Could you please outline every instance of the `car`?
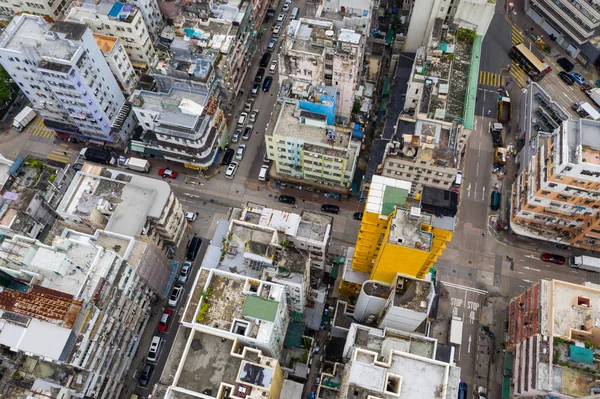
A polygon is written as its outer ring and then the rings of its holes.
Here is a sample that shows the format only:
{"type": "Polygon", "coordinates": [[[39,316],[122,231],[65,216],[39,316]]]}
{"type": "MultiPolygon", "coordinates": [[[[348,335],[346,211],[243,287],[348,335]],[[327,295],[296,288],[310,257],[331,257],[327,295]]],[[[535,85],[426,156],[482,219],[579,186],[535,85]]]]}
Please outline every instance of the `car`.
{"type": "Polygon", "coordinates": [[[237,170],[238,166],[238,163],[236,162],[231,162],[228,167],[227,172],[226,170],[225,176],[226,178],[233,179],[237,170]]]}
{"type": "Polygon", "coordinates": [[[143,368],[140,374],[139,380],[139,384],[141,387],[145,387],[149,384],[154,368],[154,366],[150,364],[146,364],[143,368]]]}
{"type": "Polygon", "coordinates": [[[273,79],[271,76],[267,76],[264,81],[263,84],[262,88],[264,92],[268,92],[272,83],[273,79]]]}
{"type": "Polygon", "coordinates": [[[186,212],[185,215],[186,220],[189,222],[193,222],[195,221],[197,217],[197,213],[191,212],[186,212]]]}
{"type": "Polygon", "coordinates": [[[579,85],[584,85],[585,83],[585,78],[581,75],[576,72],[571,72],[570,75],[579,85]]]}
{"type": "Polygon", "coordinates": [[[249,118],[249,122],[256,122],[257,117],[259,113],[259,110],[256,109],[251,111],[249,118]]]}
{"type": "Polygon", "coordinates": [[[168,300],[168,306],[175,307],[176,307],[183,293],[184,289],[182,286],[174,286],[172,290],[168,300]]]}
{"type": "Polygon", "coordinates": [[[280,24],[278,24],[274,26],[273,31],[273,35],[279,35],[282,29],[282,25],[280,24]]]}
{"type": "Polygon", "coordinates": [[[567,73],[563,71],[560,71],[558,75],[561,80],[563,80],[564,83],[568,85],[573,85],[575,81],[573,77],[567,73]]]}
{"type": "Polygon", "coordinates": [[[147,357],[147,360],[154,363],[158,360],[159,354],[163,343],[163,339],[159,336],[155,335],[152,339],[149,349],[147,357]]]}
{"type": "Polygon", "coordinates": [[[477,399],[487,399],[487,391],[485,387],[479,386],[477,392],[477,399]]]}
{"type": "Polygon", "coordinates": [[[541,260],[545,262],[553,263],[562,265],[566,263],[566,259],[564,256],[548,253],[543,253],[541,256],[541,260]]]}
{"type": "Polygon", "coordinates": [[[257,97],[259,93],[261,86],[259,83],[255,83],[257,84],[254,84],[251,90],[251,94],[253,97],[257,97]]]}
{"type": "Polygon", "coordinates": [[[246,112],[242,112],[239,117],[238,120],[237,127],[242,128],[240,127],[244,127],[247,121],[248,114],[246,112]]]}
{"type": "Polygon", "coordinates": [[[260,67],[266,68],[269,64],[271,58],[271,54],[270,52],[266,52],[262,57],[259,63],[260,67]]]}
{"type": "Polygon", "coordinates": [[[467,399],[467,391],[468,387],[466,383],[464,382],[460,382],[459,385],[458,399],[467,399]]]}
{"type": "Polygon", "coordinates": [[[277,18],[277,22],[283,22],[285,20],[286,16],[286,14],[282,12],[282,13],[279,14],[277,18]]]}
{"type": "Polygon", "coordinates": [[[323,212],[335,214],[338,214],[340,209],[337,205],[325,204],[324,203],[321,207],[321,211],[323,212]]]}
{"type": "Polygon", "coordinates": [[[222,163],[222,165],[229,165],[233,159],[235,152],[233,149],[229,148],[225,151],[222,163]]]}
{"type": "Polygon", "coordinates": [[[574,68],[574,65],[566,58],[562,57],[557,60],[557,64],[567,72],[571,72],[574,68]]]}
{"type": "Polygon", "coordinates": [[[273,60],[275,61],[272,61],[270,66],[269,71],[271,74],[275,74],[277,70],[277,66],[278,64],[277,60],[273,60]]]}
{"type": "MultiPolygon", "coordinates": [[[[249,112],[251,111],[255,101],[255,99],[251,98],[246,101],[244,105],[244,110],[245,112],[249,112]]],[[[259,83],[262,82],[262,77],[261,75],[261,79],[259,83]]],[[[264,69],[262,70],[264,71],[264,69]]],[[[264,74],[264,72],[262,73],[264,74]]]]}
{"type": "Polygon", "coordinates": [[[246,149],[246,145],[245,144],[241,144],[238,148],[235,156],[236,160],[242,160],[246,149]]]}
{"type": "Polygon", "coordinates": [[[260,170],[259,173],[258,180],[261,181],[266,181],[268,180],[269,170],[269,166],[267,165],[262,165],[260,170]]]}
{"type": "MultiPolygon", "coordinates": [[[[265,73],[265,69],[260,67],[255,76],[255,83],[262,83],[263,78],[264,78],[265,73]]],[[[250,111],[249,109],[248,111],[250,111]]]]}
{"type": "MultiPolygon", "coordinates": [[[[278,40],[276,38],[272,38],[269,42],[267,47],[267,51],[269,51],[273,52],[276,48],[278,40]]],[[[264,73],[264,70],[263,71],[264,73]]]]}
{"type": "Polygon", "coordinates": [[[174,179],[177,177],[177,172],[172,170],[168,168],[161,168],[158,172],[159,175],[164,178],[167,177],[174,179]]]}
{"type": "Polygon", "coordinates": [[[188,245],[187,244],[186,256],[186,260],[189,261],[195,261],[202,244],[202,240],[198,237],[195,235],[190,241],[188,245]]]}
{"type": "Polygon", "coordinates": [[[242,133],[241,130],[237,129],[239,130],[235,130],[233,134],[231,142],[232,141],[234,143],[238,143],[240,139],[242,133]]]}
{"type": "Polygon", "coordinates": [[[271,162],[271,160],[269,159],[267,151],[265,151],[263,157],[263,163],[270,164],[271,162]]]}
{"type": "Polygon", "coordinates": [[[363,214],[363,212],[355,212],[353,215],[353,219],[358,220],[362,220],[363,214]]]}
{"type": "Polygon", "coordinates": [[[169,309],[164,309],[161,317],[159,322],[158,329],[159,332],[166,332],[173,316],[173,310],[169,309]]]}
{"type": "Polygon", "coordinates": [[[289,10],[291,6],[291,2],[287,1],[286,1],[283,6],[282,11],[286,12],[289,11],[289,10]]]}
{"type": "Polygon", "coordinates": [[[281,203],[285,203],[294,205],[296,201],[295,197],[286,195],[281,195],[278,197],[278,201],[281,203]]]}
{"type": "Polygon", "coordinates": [[[179,282],[186,283],[189,276],[189,273],[192,266],[191,262],[186,261],[183,265],[181,270],[180,273],[177,278],[179,282]]]}
{"type": "Polygon", "coordinates": [[[72,165],[73,171],[74,169],[77,173],[77,171],[81,171],[83,168],[84,164],[80,163],[76,163],[72,165]]]}
{"type": "Polygon", "coordinates": [[[253,126],[249,125],[244,130],[242,137],[243,140],[249,140],[252,134],[252,130],[253,126]]]}

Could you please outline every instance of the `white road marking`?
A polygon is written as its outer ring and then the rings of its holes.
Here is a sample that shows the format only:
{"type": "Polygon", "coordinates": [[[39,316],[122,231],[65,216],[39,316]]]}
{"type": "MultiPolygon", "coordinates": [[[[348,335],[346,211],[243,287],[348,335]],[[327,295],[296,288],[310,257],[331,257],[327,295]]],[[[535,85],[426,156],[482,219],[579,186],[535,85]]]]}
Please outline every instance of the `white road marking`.
{"type": "Polygon", "coordinates": [[[532,284],[533,282],[530,280],[522,279],[522,281],[528,283],[532,284]]]}
{"type": "Polygon", "coordinates": [[[479,163],[477,163],[476,170],[476,177],[478,177],[479,167],[479,163]]]}
{"type": "Polygon", "coordinates": [[[471,185],[471,184],[470,182],[467,188],[467,196],[470,197],[471,185]]]}
{"type": "Polygon", "coordinates": [[[538,259],[538,257],[534,255],[525,255],[526,258],[537,259],[538,259]]]}
{"type": "Polygon", "coordinates": [[[487,291],[471,287],[469,287],[462,285],[449,282],[446,282],[442,281],[443,284],[449,287],[451,287],[461,289],[482,295],[484,295],[488,293],[487,291]]]}
{"type": "Polygon", "coordinates": [[[532,268],[526,266],[522,268],[524,268],[524,269],[532,271],[540,272],[542,270],[538,269],[532,268]]]}
{"type": "Polygon", "coordinates": [[[483,189],[482,197],[482,201],[485,201],[485,186],[481,189],[483,189]]]}
{"type": "Polygon", "coordinates": [[[579,274],[579,272],[574,270],[571,270],[572,273],[579,274]]]}
{"type": "Polygon", "coordinates": [[[468,352],[470,355],[471,343],[472,339],[472,335],[469,335],[468,344],[468,352]]]}
{"type": "Polygon", "coordinates": [[[520,271],[516,272],[519,274],[523,274],[524,273],[520,271]]]}

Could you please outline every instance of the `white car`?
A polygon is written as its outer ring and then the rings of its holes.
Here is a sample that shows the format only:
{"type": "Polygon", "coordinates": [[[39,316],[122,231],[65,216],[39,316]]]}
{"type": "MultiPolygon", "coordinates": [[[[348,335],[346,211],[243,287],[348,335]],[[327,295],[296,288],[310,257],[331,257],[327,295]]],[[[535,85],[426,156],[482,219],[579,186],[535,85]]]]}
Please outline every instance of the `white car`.
{"type": "Polygon", "coordinates": [[[246,112],[250,112],[252,108],[255,101],[255,99],[248,99],[245,103],[244,107],[244,111],[246,112]]]}
{"type": "Polygon", "coordinates": [[[243,158],[245,152],[246,146],[245,144],[240,144],[236,152],[235,158],[241,161],[243,158]]]}
{"type": "Polygon", "coordinates": [[[259,110],[255,109],[254,111],[253,109],[249,116],[249,122],[253,123],[256,122],[257,117],[259,113],[259,110]]]}
{"type": "Polygon", "coordinates": [[[189,276],[189,273],[192,266],[191,262],[186,261],[183,265],[179,275],[177,278],[179,282],[186,283],[189,276]]]}
{"type": "Polygon", "coordinates": [[[269,71],[271,74],[275,74],[277,70],[277,67],[278,63],[275,59],[274,61],[272,61],[270,66],[269,71]]]}
{"type": "Polygon", "coordinates": [[[277,24],[273,29],[273,35],[279,35],[282,29],[282,24],[277,24]]]}
{"type": "Polygon", "coordinates": [[[286,14],[282,12],[282,13],[279,14],[277,18],[277,22],[283,22],[285,20],[286,14]]]}
{"type": "Polygon", "coordinates": [[[186,212],[185,215],[186,220],[189,222],[194,222],[196,220],[197,216],[197,214],[193,212],[186,212]]]}
{"type": "Polygon", "coordinates": [[[284,3],[282,10],[285,12],[289,11],[289,10],[291,6],[291,2],[288,1],[284,3]]]}
{"type": "Polygon", "coordinates": [[[228,167],[226,172],[225,175],[226,178],[233,179],[237,170],[238,166],[238,163],[236,162],[231,162],[228,167]]]}
{"type": "Polygon", "coordinates": [[[183,293],[184,289],[182,286],[175,286],[172,290],[171,294],[168,300],[168,306],[172,307],[176,307],[183,293]]]}

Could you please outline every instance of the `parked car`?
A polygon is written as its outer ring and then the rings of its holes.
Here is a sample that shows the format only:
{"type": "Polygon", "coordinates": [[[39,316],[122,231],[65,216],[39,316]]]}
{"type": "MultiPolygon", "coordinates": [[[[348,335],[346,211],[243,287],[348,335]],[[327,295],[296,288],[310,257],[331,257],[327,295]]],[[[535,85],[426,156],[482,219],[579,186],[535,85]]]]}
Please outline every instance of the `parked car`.
{"type": "Polygon", "coordinates": [[[266,52],[262,57],[259,64],[261,68],[262,67],[265,68],[269,65],[270,57],[271,59],[271,54],[270,52],[266,52]]]}
{"type": "Polygon", "coordinates": [[[291,7],[291,3],[290,1],[286,1],[283,6],[282,11],[286,12],[289,11],[290,7],[291,7]]]}
{"type": "Polygon", "coordinates": [[[247,126],[244,130],[242,137],[243,140],[249,140],[252,134],[252,126],[247,126]]]}
{"type": "Polygon", "coordinates": [[[255,84],[254,84],[251,90],[251,94],[253,97],[257,97],[259,95],[260,87],[261,89],[261,84],[257,83],[255,84]]]}
{"type": "Polygon", "coordinates": [[[584,85],[585,83],[585,78],[581,75],[576,72],[571,72],[570,75],[574,80],[576,82],[580,85],[584,85]]]}
{"type": "Polygon", "coordinates": [[[240,128],[246,125],[248,115],[246,112],[242,112],[239,117],[238,120],[237,127],[240,128]]]}
{"type": "Polygon", "coordinates": [[[283,22],[285,20],[286,16],[286,14],[282,12],[282,13],[279,14],[277,18],[277,22],[283,22]]]}
{"type": "Polygon", "coordinates": [[[264,92],[268,92],[272,83],[273,79],[271,76],[267,76],[264,81],[263,84],[262,88],[264,92]]]}
{"type": "Polygon", "coordinates": [[[278,24],[274,26],[273,31],[273,35],[279,35],[281,31],[282,27],[282,25],[280,24],[278,24]]]}
{"type": "Polygon", "coordinates": [[[82,170],[84,165],[82,164],[84,163],[76,163],[72,165],[73,171],[74,169],[77,173],[77,171],[81,171],[82,170]]]}
{"type": "MultiPolygon", "coordinates": [[[[255,76],[255,83],[262,83],[265,73],[265,69],[260,67],[255,76]]],[[[251,108],[246,111],[250,111],[251,108]]]]}
{"type": "Polygon", "coordinates": [[[139,385],[143,387],[145,387],[148,385],[154,369],[153,365],[147,363],[143,368],[140,374],[139,381],[139,385]]]}
{"type": "Polygon", "coordinates": [[[158,360],[159,354],[163,343],[163,339],[159,336],[155,335],[152,339],[149,349],[147,357],[147,360],[154,363],[158,360]]]}
{"type": "Polygon", "coordinates": [[[259,173],[258,180],[261,181],[266,181],[268,180],[269,170],[269,166],[267,165],[262,165],[260,170],[259,173]]]}
{"type": "Polygon", "coordinates": [[[275,74],[277,70],[277,66],[278,64],[277,60],[273,60],[275,61],[272,61],[270,66],[269,71],[271,74],[275,74]]]}
{"type": "Polygon", "coordinates": [[[487,389],[481,386],[479,386],[477,392],[477,399],[487,399],[487,389]]]}
{"type": "Polygon", "coordinates": [[[237,149],[236,154],[235,156],[236,160],[242,160],[246,149],[246,145],[245,144],[241,144],[237,149]]]}
{"type": "Polygon", "coordinates": [[[541,260],[545,262],[553,263],[562,265],[566,263],[566,259],[564,256],[548,253],[543,253],[541,256],[541,260]]]}
{"type": "Polygon", "coordinates": [[[192,266],[191,262],[186,261],[183,265],[179,275],[177,280],[183,283],[186,283],[189,276],[189,273],[192,266]]]}
{"type": "Polygon", "coordinates": [[[574,65],[566,58],[562,57],[557,60],[557,64],[567,72],[571,72],[574,68],[574,65]]]}
{"type": "Polygon", "coordinates": [[[362,220],[363,214],[363,212],[355,212],[353,215],[353,219],[358,220],[362,220]]]}
{"type": "Polygon", "coordinates": [[[295,204],[296,200],[295,197],[286,195],[281,195],[277,198],[280,203],[295,204]]]}
{"type": "Polygon", "coordinates": [[[176,307],[183,293],[184,289],[182,286],[174,286],[168,300],[168,306],[175,307],[176,307]]]}
{"type": "Polygon", "coordinates": [[[321,206],[321,211],[323,212],[335,214],[338,214],[340,209],[337,205],[325,204],[321,206]]]}
{"type": "Polygon", "coordinates": [[[233,179],[237,170],[238,166],[238,163],[236,162],[231,162],[228,167],[227,172],[226,170],[225,176],[226,178],[233,179]]]}
{"type": "Polygon", "coordinates": [[[573,85],[575,81],[573,77],[567,73],[563,71],[560,71],[558,75],[561,80],[563,80],[564,83],[568,85],[573,85]]]}
{"type": "Polygon", "coordinates": [[[158,171],[158,174],[163,177],[168,177],[174,179],[177,177],[177,172],[172,170],[168,168],[163,168],[158,171]]]}
{"type": "Polygon", "coordinates": [[[170,323],[173,314],[173,310],[169,309],[164,309],[161,318],[159,322],[158,329],[159,332],[166,332],[170,323]]]}
{"type": "MultiPolygon", "coordinates": [[[[267,51],[273,52],[276,48],[278,40],[276,38],[272,38],[269,42],[267,47],[267,51]]],[[[264,73],[264,70],[263,71],[264,73]]]]}
{"type": "Polygon", "coordinates": [[[259,113],[259,111],[260,110],[256,109],[251,111],[249,118],[249,122],[253,122],[252,123],[256,122],[257,117],[259,113]]]}
{"type": "Polygon", "coordinates": [[[238,143],[240,139],[241,135],[241,130],[237,129],[239,130],[235,130],[233,135],[232,138],[232,142],[234,143],[238,143]]]}
{"type": "Polygon", "coordinates": [[[197,214],[193,212],[186,212],[185,215],[186,220],[189,222],[194,222],[196,220],[197,216],[197,214]]]}
{"type": "MultiPolygon", "coordinates": [[[[250,112],[254,104],[255,100],[256,99],[251,98],[247,100],[244,105],[244,111],[246,112],[250,112]]],[[[262,76],[261,74],[261,78],[259,83],[262,82],[262,76]]],[[[263,72],[263,76],[264,74],[264,69],[261,68],[263,72]]]]}
{"type": "Polygon", "coordinates": [[[459,385],[458,399],[467,399],[467,389],[468,387],[466,383],[464,382],[460,382],[459,385]]]}
{"type": "Polygon", "coordinates": [[[233,159],[235,152],[233,149],[229,148],[225,151],[222,163],[224,165],[229,165],[233,159]]]}
{"type": "Polygon", "coordinates": [[[263,163],[270,164],[271,162],[272,161],[268,158],[268,154],[267,151],[265,151],[263,157],[263,163]]]}

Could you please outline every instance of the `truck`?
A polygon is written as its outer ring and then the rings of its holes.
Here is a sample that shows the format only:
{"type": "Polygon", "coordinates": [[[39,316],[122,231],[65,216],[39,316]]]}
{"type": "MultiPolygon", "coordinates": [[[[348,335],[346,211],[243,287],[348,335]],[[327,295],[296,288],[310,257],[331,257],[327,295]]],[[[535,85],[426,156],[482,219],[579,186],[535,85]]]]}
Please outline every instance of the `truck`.
{"type": "Polygon", "coordinates": [[[586,91],[586,93],[593,101],[597,106],[600,106],[600,88],[595,88],[588,91],[586,91]]]}
{"type": "Polygon", "coordinates": [[[98,163],[109,164],[114,163],[114,159],[110,152],[103,150],[92,148],[85,147],[80,151],[79,158],[89,161],[92,161],[98,163]]]}
{"type": "Polygon", "coordinates": [[[450,331],[449,342],[455,345],[460,346],[462,342],[463,322],[462,318],[458,316],[453,316],[451,322],[450,327],[450,331]]]}
{"type": "Polygon", "coordinates": [[[578,115],[582,118],[593,120],[600,120],[600,113],[591,106],[588,102],[583,101],[579,101],[574,103],[571,107],[578,115]]]}
{"type": "Polygon", "coordinates": [[[500,123],[492,123],[490,126],[490,132],[492,136],[493,144],[494,148],[502,147],[503,146],[503,142],[502,135],[503,125],[500,123]]]}
{"type": "Polygon", "coordinates": [[[126,160],[124,164],[125,168],[140,172],[147,173],[149,172],[151,166],[148,160],[144,159],[137,158],[131,157],[126,160]]]}
{"type": "Polygon", "coordinates": [[[13,126],[17,131],[22,132],[30,122],[34,120],[37,115],[35,111],[31,107],[26,106],[13,120],[13,126]]]}
{"type": "Polygon", "coordinates": [[[600,258],[591,257],[591,256],[582,255],[580,256],[573,256],[569,258],[569,267],[576,268],[589,271],[600,272],[600,258]]]}
{"type": "Polygon", "coordinates": [[[498,121],[503,124],[508,123],[511,119],[511,102],[509,96],[499,95],[498,104],[498,121]]]}

